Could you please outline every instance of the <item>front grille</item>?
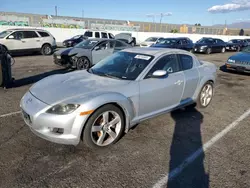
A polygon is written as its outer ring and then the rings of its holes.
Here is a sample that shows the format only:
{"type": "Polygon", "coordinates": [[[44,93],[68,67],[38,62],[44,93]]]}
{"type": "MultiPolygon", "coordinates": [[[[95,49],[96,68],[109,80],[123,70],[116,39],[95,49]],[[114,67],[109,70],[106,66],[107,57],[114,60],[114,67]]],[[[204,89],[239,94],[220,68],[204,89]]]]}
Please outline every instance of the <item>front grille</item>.
{"type": "Polygon", "coordinates": [[[249,62],[245,61],[236,61],[236,64],[245,65],[249,65],[250,67],[250,60],[249,62]]]}

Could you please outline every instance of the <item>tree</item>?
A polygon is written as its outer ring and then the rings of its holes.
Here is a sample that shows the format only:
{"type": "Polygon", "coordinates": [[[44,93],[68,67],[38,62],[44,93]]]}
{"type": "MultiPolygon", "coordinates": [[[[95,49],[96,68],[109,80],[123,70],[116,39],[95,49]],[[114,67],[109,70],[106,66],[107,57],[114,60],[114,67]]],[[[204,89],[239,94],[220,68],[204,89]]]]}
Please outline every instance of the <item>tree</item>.
{"type": "Polygon", "coordinates": [[[200,23],[196,23],[195,26],[201,26],[201,24],[200,23]]]}
{"type": "Polygon", "coordinates": [[[244,34],[244,30],[242,28],[239,33],[239,36],[243,36],[244,34]]]}
{"type": "Polygon", "coordinates": [[[173,29],[172,28],[171,33],[178,33],[178,30],[177,29],[173,29]]]}

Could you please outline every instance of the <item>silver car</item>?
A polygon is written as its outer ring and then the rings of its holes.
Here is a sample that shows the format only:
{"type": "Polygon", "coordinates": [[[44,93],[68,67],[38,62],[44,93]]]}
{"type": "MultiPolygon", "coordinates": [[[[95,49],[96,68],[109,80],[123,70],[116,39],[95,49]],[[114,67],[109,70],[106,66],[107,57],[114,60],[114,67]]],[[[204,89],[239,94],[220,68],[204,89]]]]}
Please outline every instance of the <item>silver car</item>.
{"type": "Polygon", "coordinates": [[[131,127],[145,120],[170,111],[190,105],[197,104],[197,106],[204,108],[208,106],[212,100],[216,78],[216,66],[211,63],[198,60],[192,53],[176,49],[148,48],[134,48],[129,48],[116,53],[102,60],[91,68],[87,70],[81,70],[65,74],[50,76],[34,84],[22,98],[20,104],[23,114],[24,120],[34,134],[47,140],[62,144],[77,145],[82,138],[89,147],[98,148],[108,146],[115,143],[121,136],[124,132],[128,132],[131,127]]]}

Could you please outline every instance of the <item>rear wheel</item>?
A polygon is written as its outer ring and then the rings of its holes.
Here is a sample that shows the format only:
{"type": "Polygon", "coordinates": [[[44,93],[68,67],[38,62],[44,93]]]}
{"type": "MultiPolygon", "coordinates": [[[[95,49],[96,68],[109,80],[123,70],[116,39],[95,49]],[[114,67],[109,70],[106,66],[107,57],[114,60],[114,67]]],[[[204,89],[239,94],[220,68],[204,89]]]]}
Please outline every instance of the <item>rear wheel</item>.
{"type": "Polygon", "coordinates": [[[44,44],[41,49],[42,56],[43,55],[51,55],[52,53],[52,49],[51,45],[47,44],[44,44]]]}
{"type": "Polygon", "coordinates": [[[211,102],[213,97],[214,91],[213,83],[209,81],[210,82],[205,83],[201,90],[199,94],[199,96],[197,102],[197,106],[200,108],[206,108],[211,102]]]}
{"type": "Polygon", "coordinates": [[[96,110],[86,123],[85,128],[83,134],[83,139],[87,146],[91,148],[104,148],[109,146],[115,143],[119,140],[123,133],[125,128],[125,124],[123,112],[117,107],[115,105],[109,104],[108,104],[96,110]]]}
{"type": "Polygon", "coordinates": [[[81,57],[77,60],[76,65],[77,70],[82,70],[90,68],[90,61],[85,57],[81,57]]]}

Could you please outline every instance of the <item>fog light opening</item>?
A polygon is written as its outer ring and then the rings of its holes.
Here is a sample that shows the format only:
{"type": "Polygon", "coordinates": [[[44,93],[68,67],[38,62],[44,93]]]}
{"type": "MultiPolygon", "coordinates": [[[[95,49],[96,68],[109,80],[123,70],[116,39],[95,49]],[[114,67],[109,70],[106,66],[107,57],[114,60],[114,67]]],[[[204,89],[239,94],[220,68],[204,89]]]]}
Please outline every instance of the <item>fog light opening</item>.
{"type": "Polygon", "coordinates": [[[63,134],[64,133],[64,129],[62,128],[49,128],[50,131],[57,134],[63,134]]]}

